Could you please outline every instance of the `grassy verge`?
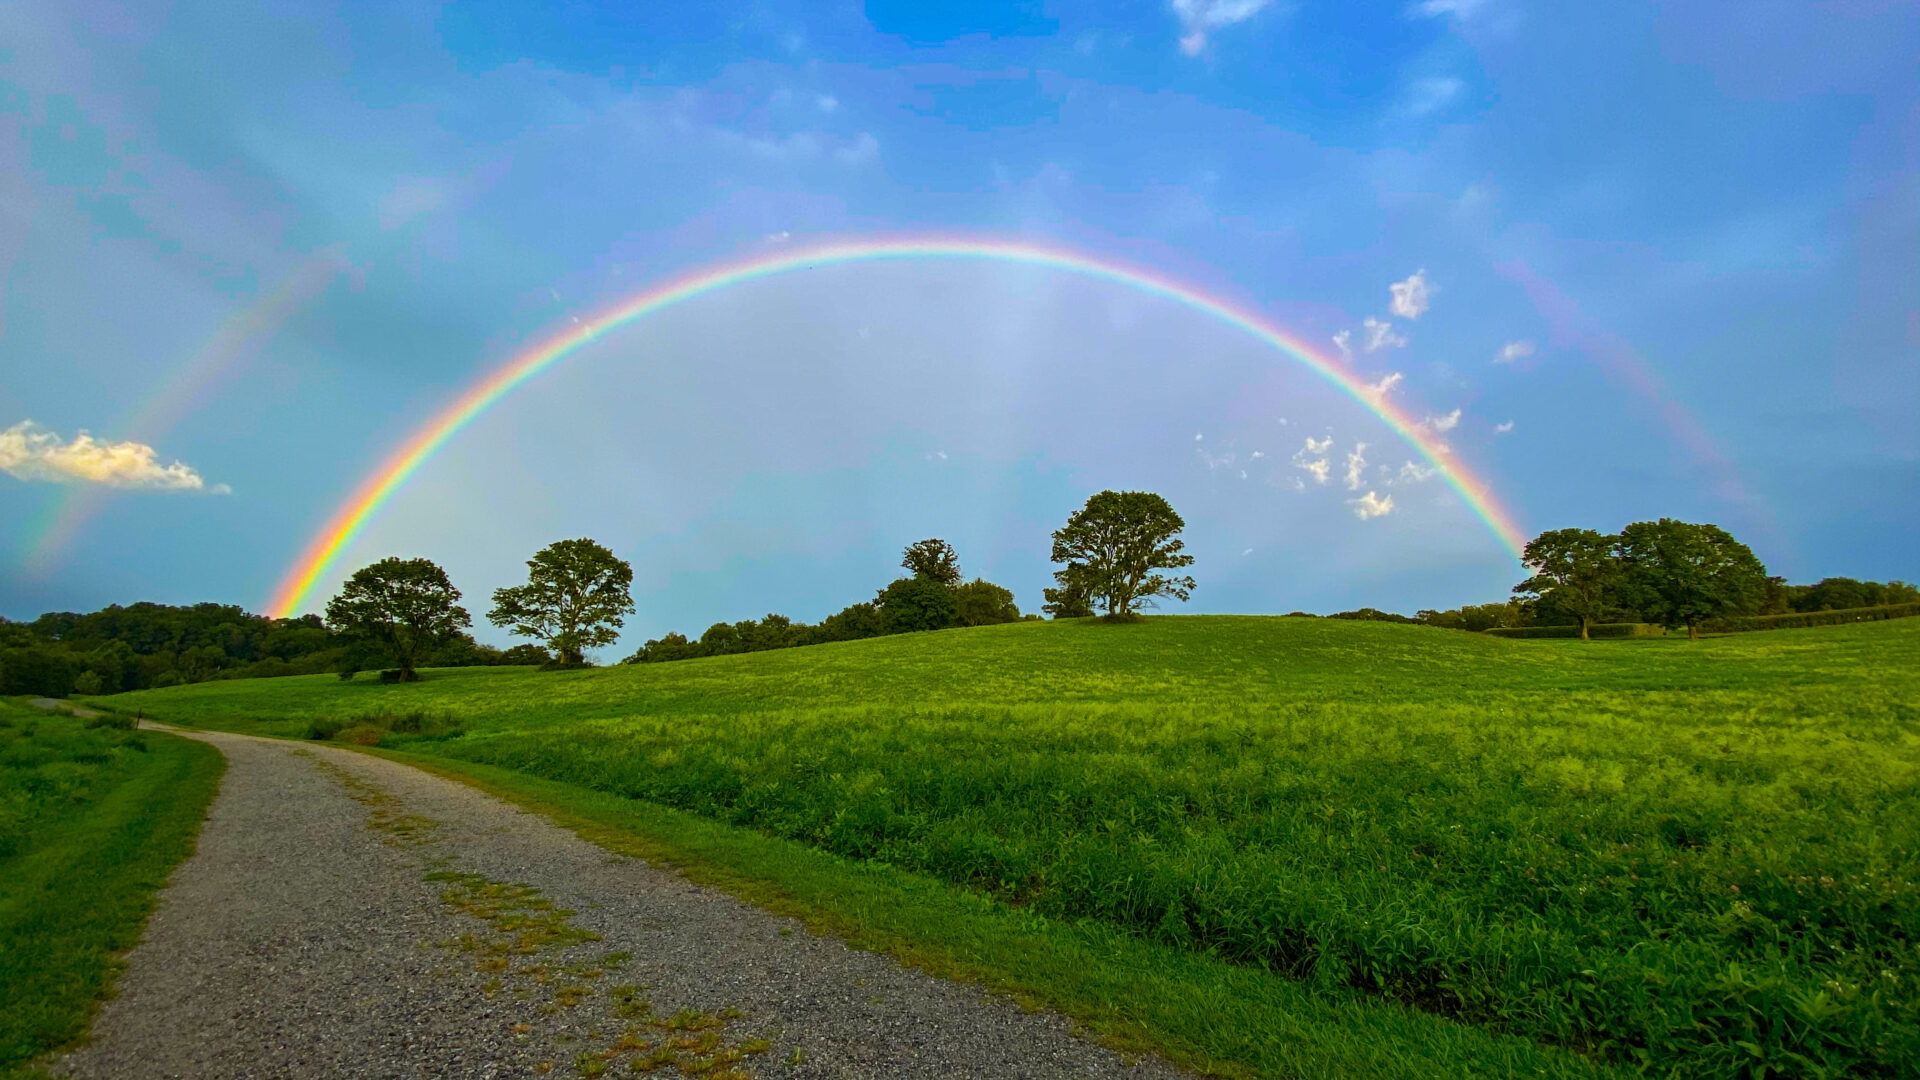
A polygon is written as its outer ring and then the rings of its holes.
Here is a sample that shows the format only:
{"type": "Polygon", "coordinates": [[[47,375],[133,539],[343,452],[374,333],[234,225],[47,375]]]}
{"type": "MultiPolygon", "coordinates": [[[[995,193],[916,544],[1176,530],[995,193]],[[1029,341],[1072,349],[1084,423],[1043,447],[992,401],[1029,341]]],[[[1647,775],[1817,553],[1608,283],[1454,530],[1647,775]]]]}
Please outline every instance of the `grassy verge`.
{"type": "Polygon", "coordinates": [[[87,726],[79,719],[0,700],[0,884],[0,1077],[31,1076],[27,1061],[81,1037],[121,965],[117,956],[137,942],[156,893],[177,864],[187,855],[224,770],[224,758],[209,745],[166,735],[87,726]]]}
{"type": "Polygon", "coordinates": [[[856,947],[888,954],[937,976],[973,982],[1010,995],[1026,1006],[1059,1009],[1107,1044],[1128,1053],[1156,1052],[1178,1064],[1217,1076],[1322,1078],[1597,1077],[1615,1074],[1577,1056],[1331,988],[1320,989],[1261,970],[1137,939],[1096,923],[1055,921],[892,867],[845,859],[802,844],[724,825],[670,808],[540,779],[492,766],[388,750],[371,751],[471,785],[542,814],[601,847],[676,868],[689,878],[843,938],[856,947]]]}

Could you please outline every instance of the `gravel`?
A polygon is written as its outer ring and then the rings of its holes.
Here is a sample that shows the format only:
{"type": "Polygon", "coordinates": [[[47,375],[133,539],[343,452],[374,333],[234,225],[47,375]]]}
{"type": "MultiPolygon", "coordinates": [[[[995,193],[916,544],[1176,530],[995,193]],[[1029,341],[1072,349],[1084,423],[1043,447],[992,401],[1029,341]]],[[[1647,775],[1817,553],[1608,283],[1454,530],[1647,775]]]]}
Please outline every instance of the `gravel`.
{"type": "MultiPolygon", "coordinates": [[[[1075,1036],[1064,1019],[864,953],[641,861],[612,854],[532,814],[462,785],[399,764],[335,748],[213,733],[192,733],[222,750],[230,765],[194,854],[174,875],[86,1045],[53,1064],[53,1071],[78,1077],[482,1077],[636,1075],[634,1065],[677,1053],[680,1065],[710,1077],[1171,1077],[1183,1075],[1152,1059],[1133,1062],[1075,1036]]],[[[671,1062],[650,1075],[682,1075],[671,1062]]]]}

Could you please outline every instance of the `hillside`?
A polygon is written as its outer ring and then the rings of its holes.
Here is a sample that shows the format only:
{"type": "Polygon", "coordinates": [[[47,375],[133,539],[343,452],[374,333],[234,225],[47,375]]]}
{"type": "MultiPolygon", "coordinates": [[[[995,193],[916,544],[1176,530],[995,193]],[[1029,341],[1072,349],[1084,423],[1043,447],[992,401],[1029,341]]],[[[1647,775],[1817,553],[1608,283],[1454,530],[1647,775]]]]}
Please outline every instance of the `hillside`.
{"type": "Polygon", "coordinates": [[[1307,981],[1330,994],[1358,993],[1675,1076],[1744,1076],[1761,1061],[1786,1074],[1885,1075],[1920,1057],[1920,906],[1914,838],[1920,836],[1920,624],[1910,621],[1706,640],[1512,641],[1422,627],[1309,619],[1178,617],[1131,625],[1027,623],[677,663],[557,673],[517,669],[446,670],[410,687],[319,677],[212,683],[110,698],[156,719],[296,737],[371,717],[375,729],[420,709],[460,726],[447,738],[386,734],[387,745],[659,803],[851,857],[909,869],[1058,919],[1085,920],[1307,981]]]}

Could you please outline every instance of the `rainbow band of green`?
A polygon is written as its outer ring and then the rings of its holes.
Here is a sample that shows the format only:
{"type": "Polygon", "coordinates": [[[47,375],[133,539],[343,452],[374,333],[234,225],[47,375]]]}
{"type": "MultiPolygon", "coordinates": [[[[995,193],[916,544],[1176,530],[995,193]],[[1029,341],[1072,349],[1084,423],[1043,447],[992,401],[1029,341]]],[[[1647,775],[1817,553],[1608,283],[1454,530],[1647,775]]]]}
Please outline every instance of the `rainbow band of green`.
{"type": "Polygon", "coordinates": [[[1067,250],[996,239],[894,238],[828,244],[791,249],[697,270],[650,289],[519,354],[478,381],[410,437],[362,483],[310,543],[277,588],[268,610],[279,618],[297,614],[329,567],[374,515],[438,449],[501,398],[580,347],[629,322],[710,292],[786,272],[827,265],[895,259],[981,259],[1052,268],[1119,284],[1184,305],[1236,327],[1300,362],[1381,418],[1425,458],[1517,559],[1524,540],[1509,514],[1494,500],[1487,487],[1458,463],[1412,419],[1346,369],[1253,313],[1151,272],[1067,250]]]}

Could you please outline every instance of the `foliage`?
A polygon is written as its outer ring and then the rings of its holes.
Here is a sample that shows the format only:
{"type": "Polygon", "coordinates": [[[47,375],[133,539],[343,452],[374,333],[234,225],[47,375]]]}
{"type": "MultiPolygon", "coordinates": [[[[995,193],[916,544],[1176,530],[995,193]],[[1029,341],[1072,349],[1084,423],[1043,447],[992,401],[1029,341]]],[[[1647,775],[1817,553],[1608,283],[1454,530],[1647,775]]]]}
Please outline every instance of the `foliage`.
{"type": "Polygon", "coordinates": [[[1588,626],[1602,618],[1621,578],[1622,567],[1615,550],[1619,538],[1588,529],[1567,528],[1543,532],[1525,545],[1522,560],[1533,576],[1513,587],[1514,593],[1537,604],[1571,616],[1578,621],[1582,640],[1589,638],[1588,626]]]}
{"type": "Polygon", "coordinates": [[[930,578],[913,577],[897,579],[880,592],[876,602],[885,632],[891,634],[946,629],[956,625],[957,615],[953,588],[930,578]]]}
{"type": "Polygon", "coordinates": [[[119,967],[118,956],[137,941],[154,893],[188,850],[223,769],[223,758],[210,746],[158,733],[131,731],[112,723],[93,723],[0,700],[0,1073],[80,1037],[119,967]]]}
{"type": "Polygon", "coordinates": [[[582,538],[551,543],[526,562],[530,578],[525,585],[495,589],[489,620],[517,635],[539,639],[558,656],[559,666],[579,666],[585,662],[585,650],[614,643],[625,616],[635,609],[629,592],[633,576],[631,565],[591,539],[582,538]]]}
{"type": "Polygon", "coordinates": [[[902,567],[908,570],[913,578],[927,580],[949,587],[958,587],[962,581],[957,553],[950,543],[937,538],[929,538],[910,545],[903,554],[902,567]]]}
{"type": "Polygon", "coordinates": [[[1761,614],[1805,613],[1920,603],[1920,588],[1897,580],[1885,584],[1842,577],[1828,577],[1812,585],[1789,585],[1781,578],[1769,578],[1761,614]]]}
{"type": "Polygon", "coordinates": [[[1464,605],[1460,608],[1445,611],[1423,610],[1417,612],[1414,621],[1427,625],[1478,632],[1496,629],[1524,627],[1532,624],[1536,616],[1530,606],[1520,601],[1510,600],[1505,602],[1477,605],[1464,605]]]}
{"type": "MultiPolygon", "coordinates": [[[[1588,639],[1608,639],[1646,637],[1664,637],[1668,631],[1664,626],[1648,623],[1631,622],[1627,623],[1591,623],[1586,629],[1588,639]]],[[[1507,638],[1574,638],[1582,636],[1580,627],[1575,624],[1554,624],[1488,628],[1484,633],[1507,638]]]]}
{"type": "Polygon", "coordinates": [[[1833,610],[1829,609],[1709,620],[1702,623],[1700,629],[1704,632],[1723,633],[1833,626],[1892,619],[1920,617],[1920,603],[1906,603],[1863,608],[1833,610]]]}
{"type": "Polygon", "coordinates": [[[1107,490],[1095,494],[1052,535],[1051,560],[1066,565],[1054,574],[1062,593],[1085,595],[1111,618],[1126,618],[1138,607],[1164,595],[1185,601],[1196,584],[1191,576],[1170,577],[1157,571],[1191,567],[1194,557],[1183,553],[1184,543],[1176,537],[1185,523],[1161,495],[1145,492],[1119,492],[1107,490]]]}
{"type": "Polygon", "coordinates": [[[1093,616],[1093,611],[1085,582],[1075,575],[1069,575],[1063,580],[1056,571],[1057,587],[1048,587],[1043,590],[1044,601],[1042,610],[1055,619],[1074,619],[1093,616]]]}
{"type": "MultiPolygon", "coordinates": [[[[1912,620],[1687,642],[1659,637],[1596,650],[1369,621],[1198,617],[1152,620],[1119,636],[1074,622],[1034,623],[571,676],[564,693],[505,669],[450,673],[407,699],[468,717],[469,734],[423,751],[656,803],[970,888],[1063,927],[1082,921],[1299,979],[1323,994],[1363,993],[1590,1054],[1651,1074],[1683,1078],[1773,1075],[1895,1076],[1920,1056],[1920,844],[1920,750],[1910,738],[1920,689],[1920,623],[1912,620]]],[[[213,683],[134,697],[150,715],[298,735],[307,719],[393,691],[309,680],[295,683],[213,683]]]]}
{"type": "Polygon", "coordinates": [[[441,568],[427,559],[404,560],[393,556],[356,571],[327,606],[327,619],[335,628],[380,648],[397,663],[400,681],[415,681],[417,663],[435,647],[443,644],[471,622],[468,613],[457,604],[461,595],[441,568]]]}
{"type": "Polygon", "coordinates": [[[1765,568],[1749,549],[1717,526],[1694,524],[1663,518],[1655,522],[1633,523],[1621,531],[1618,546],[1619,558],[1625,565],[1624,579],[1634,606],[1648,619],[1673,629],[1685,625],[1690,637],[1696,637],[1701,620],[1756,613],[1764,597],[1767,579],[1765,568]]]}
{"type": "Polygon", "coordinates": [[[974,581],[955,587],[953,593],[956,622],[963,626],[983,626],[1018,621],[1022,617],[1010,590],[976,577],[974,581]]]}

